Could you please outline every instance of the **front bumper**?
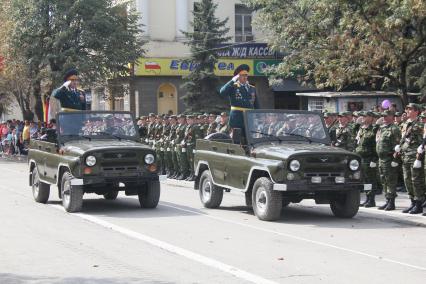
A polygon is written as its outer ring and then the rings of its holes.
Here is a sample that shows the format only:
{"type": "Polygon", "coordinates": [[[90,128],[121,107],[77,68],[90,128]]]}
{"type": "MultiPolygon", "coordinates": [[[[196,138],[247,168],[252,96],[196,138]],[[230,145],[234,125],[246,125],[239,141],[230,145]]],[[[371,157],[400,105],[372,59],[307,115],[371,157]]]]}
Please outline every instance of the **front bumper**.
{"type": "Polygon", "coordinates": [[[168,177],[164,175],[150,174],[151,175],[135,176],[118,176],[110,177],[112,176],[107,177],[103,176],[86,176],[82,178],[73,178],[71,181],[71,185],[75,186],[94,185],[100,185],[117,184],[124,183],[122,184],[140,185],[145,183],[149,181],[160,181],[164,180],[168,177]]]}
{"type": "Polygon", "coordinates": [[[277,191],[290,192],[314,192],[335,191],[344,191],[355,190],[366,191],[371,190],[371,184],[351,183],[327,184],[315,184],[309,183],[305,181],[295,182],[285,184],[281,184],[277,183],[273,185],[273,190],[277,191]]]}

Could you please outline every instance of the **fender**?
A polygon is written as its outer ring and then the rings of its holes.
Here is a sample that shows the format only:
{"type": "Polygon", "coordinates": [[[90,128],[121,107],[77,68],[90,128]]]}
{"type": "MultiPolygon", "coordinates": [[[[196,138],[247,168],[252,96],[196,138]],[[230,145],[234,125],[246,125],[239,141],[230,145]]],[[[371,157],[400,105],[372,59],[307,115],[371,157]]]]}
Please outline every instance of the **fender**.
{"type": "MultiPolygon", "coordinates": [[[[218,186],[221,187],[242,192],[247,192],[249,189],[250,182],[247,182],[246,187],[243,189],[233,187],[228,185],[224,185],[216,182],[211,174],[210,167],[207,161],[201,160],[197,163],[197,167],[195,171],[195,175],[198,176],[199,174],[199,170],[201,165],[206,165],[212,177],[213,183],[218,186]]],[[[250,181],[252,177],[252,175],[255,170],[259,170],[267,173],[269,177],[274,184],[278,183],[272,179],[272,176],[267,168],[255,166],[250,169],[250,171],[248,177],[248,181],[250,181]]]]}

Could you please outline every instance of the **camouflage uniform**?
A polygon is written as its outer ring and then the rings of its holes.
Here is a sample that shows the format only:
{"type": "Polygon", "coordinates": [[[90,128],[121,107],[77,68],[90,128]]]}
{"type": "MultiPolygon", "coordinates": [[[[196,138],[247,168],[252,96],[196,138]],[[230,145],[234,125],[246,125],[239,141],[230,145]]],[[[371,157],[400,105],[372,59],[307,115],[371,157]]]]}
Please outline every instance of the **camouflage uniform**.
{"type": "Polygon", "coordinates": [[[385,194],[385,197],[387,201],[384,205],[378,208],[383,210],[383,209],[387,211],[395,209],[395,198],[397,197],[396,190],[398,175],[399,163],[394,159],[393,155],[395,146],[399,144],[400,142],[401,133],[399,127],[392,123],[387,125],[383,124],[379,129],[376,136],[376,151],[379,158],[379,170],[381,183],[385,194]]]}
{"type": "MultiPolygon", "coordinates": [[[[377,187],[377,164],[378,158],[376,152],[376,128],[371,124],[367,126],[361,126],[357,134],[356,139],[357,145],[354,152],[361,156],[361,167],[365,183],[372,185],[372,189],[366,193],[367,195],[367,199],[365,203],[364,202],[365,207],[371,207],[375,206],[375,191],[377,187]]],[[[367,113],[368,116],[372,113],[367,113]]]]}
{"type": "MultiPolygon", "coordinates": [[[[422,203],[424,196],[424,168],[413,168],[413,165],[416,160],[418,146],[422,144],[423,138],[423,123],[417,120],[408,120],[404,123],[402,131],[401,148],[401,154],[403,165],[403,173],[405,186],[412,201],[412,206],[403,211],[404,213],[411,212],[416,203],[422,203]]],[[[415,104],[410,104],[406,107],[412,106],[415,109],[415,104]]]]}
{"type": "Polygon", "coordinates": [[[354,142],[353,139],[352,133],[353,129],[352,129],[347,125],[343,126],[339,125],[336,130],[336,142],[332,145],[334,146],[345,149],[349,151],[353,151],[354,142]]]}

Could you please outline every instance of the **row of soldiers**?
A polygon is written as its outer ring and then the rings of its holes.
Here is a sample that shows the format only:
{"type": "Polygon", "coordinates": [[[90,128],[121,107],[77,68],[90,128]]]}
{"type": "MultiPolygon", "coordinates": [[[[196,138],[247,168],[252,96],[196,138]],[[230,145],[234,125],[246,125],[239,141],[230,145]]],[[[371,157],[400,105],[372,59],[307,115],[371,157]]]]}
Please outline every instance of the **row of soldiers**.
{"type": "Polygon", "coordinates": [[[386,211],[395,210],[395,200],[397,196],[396,190],[399,174],[402,170],[405,187],[411,200],[411,205],[402,211],[403,213],[420,214],[426,206],[425,176],[426,166],[425,160],[426,124],[426,110],[420,105],[411,103],[406,106],[404,114],[389,110],[379,113],[370,111],[331,113],[324,113],[324,117],[333,145],[356,153],[362,157],[361,167],[364,174],[365,183],[372,185],[372,189],[366,192],[366,200],[360,206],[371,207],[376,207],[375,196],[378,191],[378,186],[382,186],[387,202],[377,208],[386,211]]]}
{"type": "Polygon", "coordinates": [[[156,115],[152,113],[147,116],[141,116],[138,122],[140,136],[144,142],[152,147],[156,151],[157,161],[157,165],[161,174],[166,174],[168,178],[191,181],[195,180],[194,171],[194,156],[196,139],[204,138],[206,136],[217,132],[229,134],[230,130],[228,123],[228,116],[226,112],[222,112],[220,116],[215,114],[194,114],[186,115],[182,114],[178,115],[156,115]]]}

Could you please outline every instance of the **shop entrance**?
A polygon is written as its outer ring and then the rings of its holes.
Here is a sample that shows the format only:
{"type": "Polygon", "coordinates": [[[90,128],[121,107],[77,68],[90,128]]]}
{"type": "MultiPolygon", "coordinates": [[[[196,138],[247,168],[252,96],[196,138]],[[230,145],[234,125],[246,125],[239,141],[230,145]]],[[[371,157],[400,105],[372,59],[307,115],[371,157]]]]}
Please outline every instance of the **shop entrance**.
{"type": "Polygon", "coordinates": [[[160,85],[158,89],[157,95],[158,109],[158,114],[177,114],[177,90],[176,88],[173,84],[169,83],[165,83],[160,85]]]}

